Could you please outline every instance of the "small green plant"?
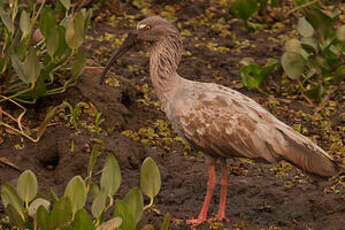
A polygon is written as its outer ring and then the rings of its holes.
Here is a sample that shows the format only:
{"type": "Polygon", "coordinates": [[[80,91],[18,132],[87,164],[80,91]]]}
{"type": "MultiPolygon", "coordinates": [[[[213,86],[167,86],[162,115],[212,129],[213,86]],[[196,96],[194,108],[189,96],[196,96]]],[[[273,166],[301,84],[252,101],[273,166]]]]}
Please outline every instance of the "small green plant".
{"type": "Polygon", "coordinates": [[[37,0],[26,1],[12,0],[5,0],[0,2],[0,30],[3,35],[0,39],[1,46],[0,47],[0,74],[1,78],[0,87],[1,94],[7,98],[0,98],[0,102],[6,101],[10,98],[23,103],[35,103],[39,98],[64,92],[70,85],[74,83],[84,67],[86,59],[85,54],[79,50],[87,30],[91,16],[91,10],[87,11],[83,8],[79,13],[72,14],[70,8],[70,1],[62,0],[55,2],[55,8],[51,8],[52,2],[48,5],[46,0],[39,1],[37,0]]]}
{"type": "Polygon", "coordinates": [[[240,70],[241,74],[242,83],[247,87],[256,89],[261,92],[266,92],[263,90],[263,86],[265,81],[268,77],[270,72],[278,65],[278,61],[275,59],[268,59],[265,65],[261,66],[255,63],[255,61],[251,58],[245,58],[240,61],[242,65],[240,70]]]}
{"type": "Polygon", "coordinates": [[[250,22],[249,19],[251,18],[260,10],[266,9],[269,4],[273,6],[277,5],[278,0],[235,0],[231,5],[229,9],[229,12],[237,17],[241,19],[245,22],[245,27],[248,29],[256,30],[262,27],[262,25],[255,23],[250,22]]]}
{"type": "Polygon", "coordinates": [[[337,10],[333,12],[326,11],[319,8],[307,9],[305,16],[298,19],[297,30],[301,38],[299,39],[295,38],[287,41],[285,47],[286,52],[281,56],[281,64],[288,77],[297,81],[301,90],[305,95],[318,101],[327,93],[327,87],[331,82],[335,82],[344,79],[345,71],[345,25],[339,26],[335,29],[336,20],[339,13],[337,10]]]}
{"type": "MultiPolygon", "coordinates": [[[[137,188],[131,189],[125,196],[123,200],[118,199],[114,202],[113,196],[119,188],[121,183],[121,174],[119,164],[113,155],[107,156],[100,180],[99,185],[92,181],[93,168],[99,155],[98,148],[94,147],[90,157],[88,171],[86,180],[79,176],[73,177],[66,186],[63,197],[59,198],[52,191],[52,201],[38,196],[38,182],[36,176],[31,170],[27,170],[21,174],[17,181],[16,189],[8,184],[1,185],[1,199],[9,217],[11,226],[20,229],[36,229],[43,230],[60,229],[107,230],[113,229],[130,230],[135,230],[144,210],[152,206],[154,198],[158,193],[160,189],[161,183],[159,170],[155,162],[149,157],[145,159],[142,165],[140,178],[141,190],[137,188]],[[84,207],[90,192],[93,200],[91,210],[92,218],[84,207]],[[105,213],[114,207],[114,216],[105,221],[105,213]],[[148,205],[144,206],[144,201],[142,193],[149,197],[150,201],[148,205]]],[[[168,230],[170,216],[166,215],[161,230],[168,230]]]]}

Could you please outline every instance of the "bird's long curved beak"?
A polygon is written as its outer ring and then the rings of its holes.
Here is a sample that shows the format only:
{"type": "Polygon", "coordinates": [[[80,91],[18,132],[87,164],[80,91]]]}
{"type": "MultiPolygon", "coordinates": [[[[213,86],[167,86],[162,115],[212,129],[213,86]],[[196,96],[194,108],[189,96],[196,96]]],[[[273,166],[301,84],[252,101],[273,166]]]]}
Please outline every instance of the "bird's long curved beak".
{"type": "Polygon", "coordinates": [[[138,40],[137,37],[138,34],[137,31],[130,31],[128,34],[128,36],[119,49],[113,53],[111,57],[108,61],[104,69],[100,78],[100,84],[103,84],[105,79],[106,74],[114,61],[119,58],[134,46],[138,40]]]}

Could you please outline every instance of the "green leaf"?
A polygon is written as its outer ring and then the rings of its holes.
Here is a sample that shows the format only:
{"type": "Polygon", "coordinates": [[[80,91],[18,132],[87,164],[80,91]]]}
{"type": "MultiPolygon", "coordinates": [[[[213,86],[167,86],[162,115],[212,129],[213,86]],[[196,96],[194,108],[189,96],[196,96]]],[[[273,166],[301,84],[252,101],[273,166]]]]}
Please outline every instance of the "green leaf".
{"type": "Polygon", "coordinates": [[[300,54],[292,52],[285,52],[282,56],[281,60],[282,66],[284,70],[287,74],[289,78],[294,79],[296,79],[302,75],[304,71],[305,67],[305,61],[300,54]]]}
{"type": "Polygon", "coordinates": [[[12,226],[16,226],[17,228],[21,230],[25,230],[25,227],[23,219],[21,216],[14,207],[10,204],[9,204],[6,209],[7,213],[8,217],[9,215],[10,222],[12,226]]]}
{"type": "Polygon", "coordinates": [[[171,217],[169,213],[167,213],[164,218],[164,220],[161,226],[160,230],[169,230],[170,221],[171,217]]]}
{"type": "Polygon", "coordinates": [[[60,56],[65,53],[65,52],[69,50],[69,48],[65,40],[65,36],[66,30],[64,26],[60,25],[58,27],[58,34],[59,38],[58,39],[59,43],[57,51],[55,53],[56,56],[60,56]]]}
{"type": "Polygon", "coordinates": [[[327,91],[323,86],[322,84],[318,84],[318,85],[314,87],[309,90],[306,91],[305,94],[307,97],[312,98],[318,101],[320,101],[320,100],[327,92],[327,91]]]}
{"type": "Polygon", "coordinates": [[[261,79],[260,74],[260,66],[254,63],[246,66],[242,66],[240,70],[241,74],[241,78],[244,85],[249,88],[260,88],[261,79]]]}
{"type": "Polygon", "coordinates": [[[102,191],[99,191],[95,199],[92,204],[91,209],[92,214],[95,218],[99,218],[99,217],[105,210],[106,201],[107,195],[105,192],[106,191],[100,190],[102,191]]]}
{"type": "Polygon", "coordinates": [[[81,50],[80,50],[76,56],[74,58],[72,64],[72,68],[71,73],[72,71],[72,77],[75,78],[79,76],[84,68],[85,67],[86,59],[85,53],[81,50]]]}
{"type": "Polygon", "coordinates": [[[36,215],[37,211],[40,206],[43,206],[48,210],[50,206],[50,202],[49,201],[42,198],[38,198],[36,199],[30,203],[29,209],[28,212],[29,216],[34,217],[36,215]]]}
{"type": "Polygon", "coordinates": [[[140,220],[142,215],[144,204],[143,198],[142,194],[139,189],[135,187],[127,193],[124,199],[124,201],[126,204],[126,205],[132,213],[132,214],[136,220],[136,222],[137,224],[140,220]]]}
{"type": "Polygon", "coordinates": [[[42,205],[38,207],[37,214],[37,223],[39,227],[40,230],[51,230],[50,225],[50,218],[48,210],[42,205]]]}
{"type": "Polygon", "coordinates": [[[72,229],[75,230],[94,230],[96,229],[92,220],[85,209],[80,209],[76,214],[75,218],[71,225],[72,229]]]}
{"type": "Polygon", "coordinates": [[[306,16],[306,18],[308,21],[324,40],[330,40],[335,35],[334,26],[334,20],[333,20],[319,9],[313,9],[309,10],[306,16]]]}
{"type": "Polygon", "coordinates": [[[340,66],[337,68],[335,76],[340,78],[344,78],[345,76],[345,65],[341,65],[343,66],[340,66]]]}
{"type": "Polygon", "coordinates": [[[154,161],[151,157],[147,157],[144,161],[141,167],[140,180],[141,190],[142,188],[143,193],[151,199],[152,199],[157,195],[160,190],[161,186],[161,180],[160,173],[158,167],[154,161]]]}
{"type": "Polygon", "coordinates": [[[50,221],[52,229],[61,228],[66,225],[68,224],[71,219],[72,215],[72,210],[71,203],[68,197],[62,197],[60,200],[55,203],[52,211],[50,217],[50,221]]]}
{"type": "Polygon", "coordinates": [[[91,183],[91,190],[90,188],[92,195],[92,197],[95,199],[100,191],[100,190],[97,184],[95,183],[91,183]]]}
{"type": "Polygon", "coordinates": [[[69,198],[71,202],[72,211],[73,215],[80,209],[83,208],[86,202],[87,197],[86,186],[84,180],[80,177],[82,176],[76,176],[71,179],[66,187],[65,191],[64,196],[69,198]]]}
{"type": "Polygon", "coordinates": [[[65,10],[69,10],[71,5],[71,4],[70,0],[60,0],[61,4],[67,9],[65,10]]]}
{"type": "Polygon", "coordinates": [[[314,29],[312,25],[307,21],[305,17],[300,17],[302,18],[299,18],[297,26],[297,31],[304,37],[309,37],[313,36],[314,32],[314,29]]]}
{"type": "Polygon", "coordinates": [[[318,53],[319,49],[318,44],[315,38],[311,37],[303,37],[301,40],[301,44],[302,46],[306,51],[314,53],[318,53]]]}
{"type": "Polygon", "coordinates": [[[65,38],[67,45],[72,49],[78,49],[81,45],[83,41],[84,37],[84,18],[81,13],[78,13],[69,21],[66,27],[66,31],[65,38]]]}
{"type": "Polygon", "coordinates": [[[100,152],[98,150],[98,145],[94,145],[91,152],[89,162],[88,164],[87,175],[90,175],[91,173],[92,172],[97,160],[97,158],[100,154],[100,152]]]}
{"type": "Polygon", "coordinates": [[[0,17],[2,21],[6,27],[9,32],[9,33],[13,34],[15,29],[14,25],[13,24],[9,14],[5,12],[3,8],[1,6],[0,8],[0,17]]]}
{"type": "Polygon", "coordinates": [[[47,41],[47,49],[48,53],[52,59],[59,46],[59,36],[56,27],[52,27],[50,33],[48,34],[47,41]]]}
{"type": "Polygon", "coordinates": [[[112,196],[115,194],[119,187],[121,183],[121,174],[119,165],[117,161],[113,155],[109,154],[107,157],[103,171],[101,177],[100,186],[101,184],[101,190],[104,190],[107,195],[108,196],[112,196]]]}
{"type": "Polygon", "coordinates": [[[19,79],[28,84],[29,82],[24,72],[24,66],[23,64],[19,59],[17,55],[13,54],[12,56],[11,54],[11,59],[12,65],[17,74],[19,78],[19,79]]]}
{"type": "Polygon", "coordinates": [[[344,42],[345,40],[345,25],[340,26],[338,29],[337,27],[336,35],[338,40],[344,42]]]}
{"type": "Polygon", "coordinates": [[[129,209],[126,204],[123,200],[117,200],[115,206],[115,217],[121,217],[122,221],[121,229],[131,230],[135,230],[136,228],[136,222],[135,218],[132,214],[132,213],[129,209]]]}
{"type": "Polygon", "coordinates": [[[98,226],[96,230],[112,230],[116,229],[120,227],[122,223],[122,221],[121,217],[115,217],[103,223],[99,226],[98,226]]]}
{"type": "Polygon", "coordinates": [[[23,202],[18,195],[16,191],[11,185],[7,184],[3,184],[1,188],[1,197],[3,205],[4,205],[6,209],[8,205],[10,205],[18,212],[20,216],[24,219],[24,211],[23,202]]]}
{"type": "Polygon", "coordinates": [[[240,18],[246,21],[251,17],[258,11],[259,7],[259,2],[256,0],[237,0],[233,2],[232,3],[230,9],[229,8],[230,12],[231,13],[240,18]]]}
{"type": "Polygon", "coordinates": [[[297,39],[292,39],[288,40],[285,44],[285,50],[289,52],[291,52],[300,53],[301,47],[300,41],[297,39]]]}
{"type": "Polygon", "coordinates": [[[22,37],[24,38],[30,31],[30,17],[28,13],[24,10],[23,10],[21,14],[20,21],[20,29],[21,29],[23,33],[22,37]]]}
{"type": "Polygon", "coordinates": [[[23,201],[28,204],[30,201],[34,199],[38,191],[38,184],[37,179],[34,173],[30,170],[25,170],[19,177],[17,181],[16,189],[18,194],[23,201]]]}
{"type": "Polygon", "coordinates": [[[57,23],[56,16],[55,12],[50,8],[48,7],[44,7],[40,16],[40,30],[43,35],[46,39],[48,38],[51,32],[52,28],[56,27],[57,23]]]}
{"type": "Polygon", "coordinates": [[[27,82],[34,84],[37,80],[40,75],[41,69],[41,64],[39,58],[36,54],[36,52],[34,48],[29,49],[29,53],[25,59],[24,64],[23,62],[23,67],[27,82]]]}

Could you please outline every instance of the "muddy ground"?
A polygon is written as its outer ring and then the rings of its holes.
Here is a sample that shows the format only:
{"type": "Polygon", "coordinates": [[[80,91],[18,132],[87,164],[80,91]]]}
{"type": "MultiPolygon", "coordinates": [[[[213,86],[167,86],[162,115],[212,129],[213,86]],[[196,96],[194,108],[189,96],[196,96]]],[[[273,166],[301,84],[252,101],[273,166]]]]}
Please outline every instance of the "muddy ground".
{"type": "MultiPolygon", "coordinates": [[[[73,176],[79,174],[85,177],[90,153],[93,145],[105,142],[100,152],[114,154],[121,165],[123,181],[116,198],[121,198],[132,186],[139,186],[139,169],[144,158],[150,156],[158,163],[162,177],[162,188],[154,203],[154,209],[146,211],[140,225],[151,223],[158,229],[165,214],[169,212],[174,219],[170,229],[190,229],[182,220],[198,216],[206,191],[207,171],[202,154],[185,146],[167,124],[151,85],[148,70],[148,44],[144,47],[138,47],[119,60],[109,73],[106,87],[98,85],[101,69],[86,68],[77,84],[61,96],[41,99],[38,104],[30,106],[22,124],[31,128],[38,127],[50,105],[59,105],[64,99],[74,106],[79,103],[82,112],[76,129],[69,121],[68,110],[56,116],[40,141],[35,143],[1,128],[0,157],[4,157],[21,169],[31,169],[38,177],[41,193],[46,196],[50,188],[62,196],[66,184],[73,176]],[[104,122],[99,125],[95,124],[96,111],[101,112],[104,122]]],[[[88,53],[88,66],[104,66],[112,51],[118,47],[124,38],[124,34],[146,15],[159,14],[178,26],[183,36],[185,51],[178,73],[189,79],[206,82],[214,82],[234,88],[254,99],[287,124],[298,128],[340,161],[345,158],[345,115],[345,82],[334,83],[335,91],[322,103],[309,104],[298,90],[295,82],[289,80],[276,69],[271,76],[266,88],[268,95],[243,87],[240,78],[240,60],[245,57],[252,57],[260,64],[264,64],[267,58],[281,58],[285,39],[295,36],[296,16],[282,17],[280,10],[254,19],[265,27],[255,32],[243,29],[243,23],[230,15],[222,4],[205,1],[155,1],[148,5],[134,7],[122,3],[112,8],[95,9],[94,24],[83,47],[88,53]]],[[[220,224],[204,224],[196,229],[345,229],[345,176],[341,175],[327,180],[317,181],[283,161],[276,165],[237,159],[228,159],[228,165],[230,169],[229,190],[226,213],[232,222],[220,224]]],[[[0,183],[14,183],[20,172],[1,163],[0,168],[0,183]]],[[[214,217],[219,199],[219,185],[209,209],[209,217],[214,217]]],[[[96,171],[101,169],[104,161],[104,153],[96,165],[96,171]]],[[[5,213],[1,205],[0,212],[5,213]]]]}

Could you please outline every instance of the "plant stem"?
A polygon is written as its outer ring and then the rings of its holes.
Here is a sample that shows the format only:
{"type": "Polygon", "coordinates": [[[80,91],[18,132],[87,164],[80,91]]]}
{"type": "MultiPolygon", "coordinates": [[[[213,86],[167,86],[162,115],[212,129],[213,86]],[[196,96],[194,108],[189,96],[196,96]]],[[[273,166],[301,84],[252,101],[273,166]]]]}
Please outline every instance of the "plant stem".
{"type": "Polygon", "coordinates": [[[154,198],[152,197],[150,197],[150,203],[143,208],[143,210],[145,210],[149,208],[153,205],[154,198]]]}
{"type": "Polygon", "coordinates": [[[296,7],[292,9],[285,14],[285,17],[289,16],[290,14],[303,8],[305,8],[314,4],[320,1],[318,0],[313,0],[315,1],[311,1],[304,4],[296,7]]]}

